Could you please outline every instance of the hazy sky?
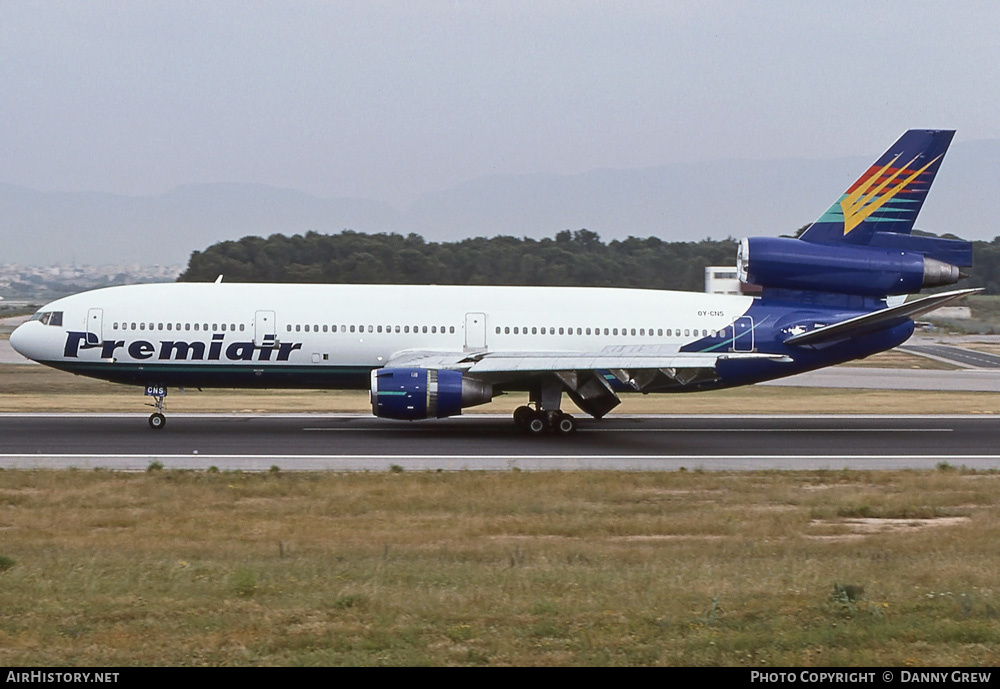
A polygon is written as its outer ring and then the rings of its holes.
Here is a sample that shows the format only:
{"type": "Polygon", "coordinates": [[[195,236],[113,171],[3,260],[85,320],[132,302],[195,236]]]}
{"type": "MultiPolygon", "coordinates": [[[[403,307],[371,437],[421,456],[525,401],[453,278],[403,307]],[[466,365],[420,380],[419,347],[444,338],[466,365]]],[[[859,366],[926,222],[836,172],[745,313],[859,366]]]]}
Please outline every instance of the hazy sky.
{"type": "Polygon", "coordinates": [[[0,1],[0,181],[42,190],[95,190],[129,194],[158,194],[182,183],[251,182],[297,189],[324,196],[358,196],[398,203],[487,173],[576,173],[599,167],[645,167],[673,161],[874,155],[910,127],[957,128],[958,141],[1000,137],[1000,2],[726,1],[589,2],[584,0],[282,2],[212,1],[42,2],[0,1]]]}

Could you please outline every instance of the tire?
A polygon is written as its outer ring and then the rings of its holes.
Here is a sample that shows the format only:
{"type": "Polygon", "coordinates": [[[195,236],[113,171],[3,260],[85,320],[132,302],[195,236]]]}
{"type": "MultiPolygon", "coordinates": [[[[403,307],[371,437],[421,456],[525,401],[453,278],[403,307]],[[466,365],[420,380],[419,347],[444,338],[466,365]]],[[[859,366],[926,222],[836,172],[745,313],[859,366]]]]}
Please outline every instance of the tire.
{"type": "Polygon", "coordinates": [[[547,430],[547,425],[543,416],[539,414],[534,414],[528,423],[527,430],[534,435],[537,435],[543,433],[547,430]]]}
{"type": "Polygon", "coordinates": [[[513,418],[514,422],[518,427],[523,428],[527,427],[534,412],[529,406],[519,406],[513,413],[513,418]]]}
{"type": "Polygon", "coordinates": [[[166,424],[166,419],[164,415],[158,412],[150,415],[148,422],[151,429],[156,430],[161,430],[166,424]]]}
{"type": "Polygon", "coordinates": [[[576,420],[571,415],[565,414],[561,414],[559,418],[556,420],[555,429],[560,435],[571,435],[576,431],[577,427],[576,420]]]}

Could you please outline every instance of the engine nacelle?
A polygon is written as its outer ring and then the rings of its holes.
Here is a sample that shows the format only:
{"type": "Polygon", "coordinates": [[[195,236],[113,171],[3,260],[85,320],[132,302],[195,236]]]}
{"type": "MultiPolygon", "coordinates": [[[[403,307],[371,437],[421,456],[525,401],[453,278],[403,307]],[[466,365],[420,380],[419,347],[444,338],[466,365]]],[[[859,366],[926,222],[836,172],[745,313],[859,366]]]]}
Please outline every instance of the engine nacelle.
{"type": "Polygon", "coordinates": [[[953,284],[962,276],[958,267],[913,251],[846,244],[819,244],[785,238],[752,237],[741,240],[737,258],[737,270],[742,281],[764,287],[829,292],[877,297],[914,293],[925,287],[953,284]]]}
{"type": "Polygon", "coordinates": [[[491,385],[467,378],[459,371],[416,368],[384,368],[371,371],[371,399],[373,414],[379,417],[406,420],[447,417],[461,414],[463,408],[486,403],[492,400],[493,393],[491,385]]]}

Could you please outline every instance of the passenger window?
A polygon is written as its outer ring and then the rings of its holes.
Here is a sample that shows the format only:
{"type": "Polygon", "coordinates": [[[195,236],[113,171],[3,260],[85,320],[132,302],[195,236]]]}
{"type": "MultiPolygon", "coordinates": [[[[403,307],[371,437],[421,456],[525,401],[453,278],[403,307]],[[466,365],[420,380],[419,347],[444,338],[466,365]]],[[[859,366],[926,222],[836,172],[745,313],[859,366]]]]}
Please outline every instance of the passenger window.
{"type": "Polygon", "coordinates": [[[455,326],[450,326],[449,328],[449,332],[450,334],[454,334],[455,332],[455,326]]]}
{"type": "Polygon", "coordinates": [[[139,323],[139,329],[141,330],[145,330],[145,323],[139,323]]]}
{"type": "Polygon", "coordinates": [[[436,334],[437,330],[437,327],[435,326],[431,326],[431,332],[432,334],[436,334]]]}
{"type": "Polygon", "coordinates": [[[537,334],[537,329],[536,327],[532,327],[531,331],[533,335],[536,334],[537,334]]]}
{"type": "Polygon", "coordinates": [[[377,332],[381,334],[382,332],[382,326],[380,325],[378,326],[377,327],[377,332]]]}
{"type": "Polygon", "coordinates": [[[423,327],[422,325],[422,331],[423,333],[427,333],[428,332],[428,328],[425,324],[423,327]]]}
{"type": "Polygon", "coordinates": [[[373,325],[368,325],[367,328],[368,333],[373,333],[374,329],[373,325]]]}
{"type": "Polygon", "coordinates": [[[296,324],[295,327],[295,331],[297,332],[301,332],[301,326],[300,324],[296,324]]]}
{"type": "Polygon", "coordinates": [[[352,325],[350,327],[350,332],[353,333],[355,332],[355,327],[356,326],[352,325]]]}

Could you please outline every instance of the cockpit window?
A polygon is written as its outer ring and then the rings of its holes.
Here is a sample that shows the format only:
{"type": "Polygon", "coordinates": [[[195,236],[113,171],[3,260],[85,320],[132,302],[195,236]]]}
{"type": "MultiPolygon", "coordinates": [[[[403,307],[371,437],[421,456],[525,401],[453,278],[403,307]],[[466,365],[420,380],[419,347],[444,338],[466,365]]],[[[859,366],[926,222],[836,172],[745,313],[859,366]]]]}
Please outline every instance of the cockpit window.
{"type": "Polygon", "coordinates": [[[31,319],[33,321],[40,321],[43,325],[62,326],[63,322],[63,312],[36,312],[31,319]]]}

